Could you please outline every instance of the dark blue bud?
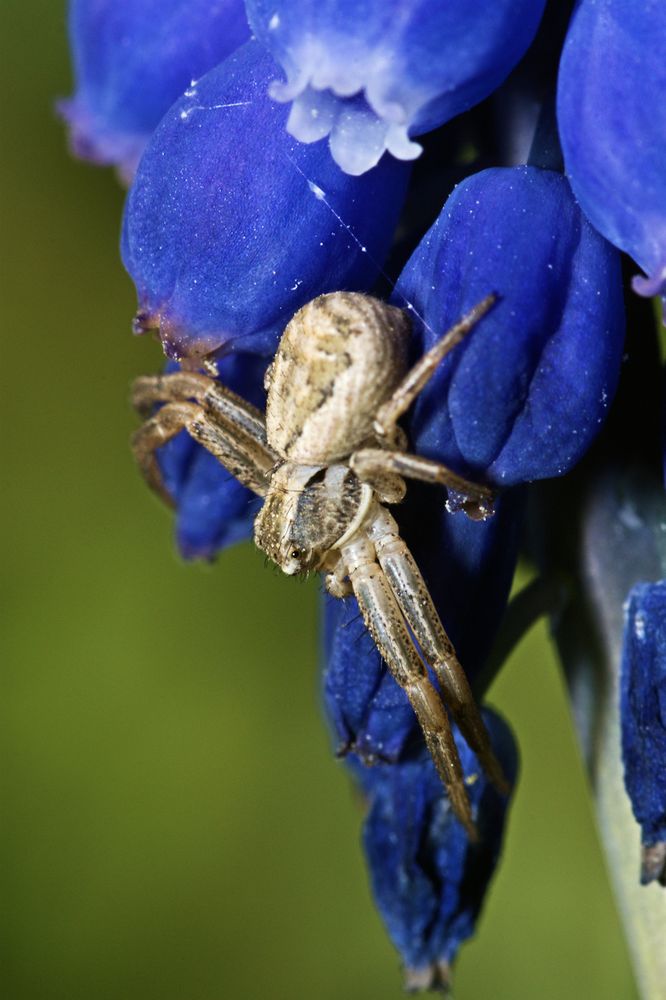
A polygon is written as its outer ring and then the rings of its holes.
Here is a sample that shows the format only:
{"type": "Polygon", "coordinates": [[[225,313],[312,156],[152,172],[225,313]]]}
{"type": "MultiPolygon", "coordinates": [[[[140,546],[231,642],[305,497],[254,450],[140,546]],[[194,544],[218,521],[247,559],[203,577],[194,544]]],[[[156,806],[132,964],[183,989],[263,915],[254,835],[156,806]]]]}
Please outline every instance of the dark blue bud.
{"type": "MultiPolygon", "coordinates": [[[[252,536],[253,521],[261,502],[255,494],[241,485],[209,452],[193,440],[184,430],[160,449],[157,455],[164,482],[176,505],[176,536],[179,549],[184,558],[212,559],[220,549],[252,536]]],[[[265,395],[262,387],[266,361],[253,355],[231,354],[218,362],[220,382],[260,408],[265,407],[265,395]]],[[[176,363],[169,363],[167,371],[178,370],[176,363]]]]}
{"type": "Polygon", "coordinates": [[[321,145],[304,146],[288,136],[284,127],[288,111],[267,96],[268,83],[280,72],[260,44],[251,41],[202,79],[168,112],[147,147],[128,198],[123,229],[123,260],[136,284],[140,302],[139,329],[158,328],[168,355],[204,355],[232,342],[246,350],[271,354],[287,321],[301,305],[325,291],[369,289],[389,246],[410,170],[390,158],[361,179],[342,174],[321,145]]]}
{"type": "Polygon", "coordinates": [[[293,102],[287,127],[293,136],[308,144],[328,136],[332,156],[346,172],[357,175],[375,166],[386,149],[400,159],[414,159],[422,149],[409,138],[435,128],[482,100],[502,82],[533,40],[544,6],[544,0],[496,0],[491,4],[471,4],[462,0],[434,3],[429,0],[335,0],[321,5],[307,0],[246,0],[249,21],[257,38],[270,50],[287,75],[287,83],[273,80],[270,94],[280,102],[293,102]]]}
{"type": "MultiPolygon", "coordinates": [[[[394,510],[404,536],[424,576],[434,602],[471,683],[487,657],[505,607],[515,567],[523,513],[522,495],[508,494],[497,501],[495,516],[484,522],[472,521],[464,512],[448,513],[441,488],[410,485],[407,502],[394,510]]],[[[339,752],[354,751],[365,760],[397,760],[413,740],[420,740],[420,731],[408,699],[389,673],[363,622],[355,598],[337,599],[327,596],[325,611],[325,650],[324,695],[325,707],[339,752]]]]}
{"type": "Polygon", "coordinates": [[[625,772],[625,783],[634,814],[642,830],[643,856],[642,881],[646,883],[656,879],[666,884],[666,580],[653,584],[638,584],[630,592],[626,607],[621,676],[621,706],[622,748],[625,772]]]}
{"type": "Polygon", "coordinates": [[[633,288],[641,294],[666,296],[666,6],[658,0],[581,0],[572,19],[561,59],[558,92],[558,121],[567,174],[583,210],[598,230],[615,245],[630,254],[649,277],[635,279],[633,288]]]}
{"type": "MultiPolygon", "coordinates": [[[[378,764],[369,768],[351,760],[352,770],[370,804],[363,837],[374,897],[388,932],[404,962],[408,989],[448,987],[451,965],[461,944],[474,933],[475,925],[501,849],[508,800],[494,790],[479,767],[476,759],[456,730],[456,738],[474,818],[480,836],[479,843],[471,843],[465,830],[455,817],[431,759],[425,754],[398,764],[378,764]]],[[[517,770],[517,750],[509,726],[495,713],[486,709],[483,714],[496,753],[510,781],[514,783],[517,770]]]]}
{"type": "Polygon", "coordinates": [[[411,257],[397,283],[393,299],[396,305],[411,303],[422,348],[428,348],[471,307],[493,291],[499,301],[460,346],[445,359],[415,406],[411,434],[419,443],[419,450],[464,474],[507,485],[565,473],[580,459],[601,427],[616,388],[622,354],[624,322],[619,255],[586,221],[562,175],[530,167],[485,170],[466,179],[452,192],[439,217],[411,257]]]}
{"type": "Polygon", "coordinates": [[[192,81],[210,69],[247,40],[250,34],[242,0],[222,0],[216,3],[203,0],[71,0],[69,19],[70,42],[73,53],[76,89],[74,97],[60,104],[59,109],[70,125],[72,150],[80,157],[97,163],[118,165],[126,177],[131,177],[148,138],[172,103],[185,91],[192,81]]]}

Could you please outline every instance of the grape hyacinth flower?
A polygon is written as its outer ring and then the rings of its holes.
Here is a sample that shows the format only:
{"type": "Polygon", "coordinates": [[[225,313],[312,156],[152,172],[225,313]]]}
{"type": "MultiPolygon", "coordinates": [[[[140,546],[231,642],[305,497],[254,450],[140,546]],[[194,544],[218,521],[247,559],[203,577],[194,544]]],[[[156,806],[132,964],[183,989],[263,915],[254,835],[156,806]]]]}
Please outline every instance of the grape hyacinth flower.
{"type": "Polygon", "coordinates": [[[135,282],[139,296],[138,330],[157,329],[168,357],[201,357],[229,345],[266,355],[274,350],[288,318],[315,295],[338,289],[361,290],[371,287],[389,247],[409,174],[408,166],[389,159],[362,179],[343,175],[320,146],[302,146],[285,132],[286,110],[269,99],[266,90],[278,69],[260,45],[252,40],[204,77],[173,106],[155,132],[145,152],[127,201],[122,238],[123,261],[135,282]]]}
{"type": "Polygon", "coordinates": [[[287,127],[290,133],[302,142],[313,143],[328,136],[332,157],[346,173],[358,175],[375,166],[386,150],[401,160],[417,158],[423,148],[411,138],[428,132],[481,101],[502,82],[533,40],[546,0],[501,0],[490,5],[476,5],[457,0],[438,5],[424,0],[389,0],[360,4],[342,0],[317,5],[305,0],[247,0],[248,17],[255,35],[268,49],[287,74],[287,81],[272,80],[270,92],[274,100],[292,104],[287,127]]]}
{"type": "Polygon", "coordinates": [[[96,163],[116,165],[127,180],[131,180],[142,152],[150,136],[166,111],[194,80],[221,61],[250,37],[242,0],[223,0],[215,3],[205,0],[172,0],[167,6],[160,0],[74,0],[70,6],[69,26],[77,90],[72,98],[60,103],[59,111],[69,124],[72,151],[79,157],[96,163]]]}
{"type": "Polygon", "coordinates": [[[635,277],[633,289],[645,296],[660,295],[666,298],[666,165],[666,14],[660,0],[582,0],[573,16],[562,55],[559,79],[558,120],[566,167],[574,192],[589,219],[607,239],[630,255],[649,277],[635,277]]]}
{"type": "Polygon", "coordinates": [[[643,848],[642,881],[646,884],[656,879],[666,886],[666,732],[666,580],[653,584],[638,584],[632,590],[627,601],[621,674],[622,746],[626,785],[636,819],[641,825],[643,848]]]}
{"type": "MultiPolygon", "coordinates": [[[[397,764],[378,763],[368,768],[353,758],[350,762],[352,772],[368,802],[369,810],[364,826],[363,839],[375,901],[392,940],[401,955],[405,968],[405,985],[408,990],[447,988],[451,985],[451,966],[462,943],[472,935],[501,849],[508,802],[489,783],[463,739],[454,731],[480,837],[479,843],[471,843],[452,812],[431,759],[422,752],[397,764]]],[[[516,783],[517,749],[509,726],[495,713],[487,709],[483,714],[494,748],[511,782],[516,783]]]]}
{"type": "MultiPolygon", "coordinates": [[[[458,186],[396,283],[395,302],[410,303],[419,353],[493,283],[501,299],[482,327],[443,364],[423,392],[407,427],[417,450],[445,460],[458,470],[510,485],[567,471],[587,448],[602,423],[616,386],[622,349],[623,327],[617,255],[582,217],[562,176],[532,168],[483,171],[458,186]],[[580,356],[590,357],[585,379],[579,384],[576,374],[580,356]],[[470,423],[476,428],[470,444],[456,429],[470,423]],[[475,417],[467,422],[457,400],[466,400],[475,417]],[[465,360],[468,351],[475,351],[473,364],[465,360]],[[534,222],[543,239],[533,239],[534,222]]],[[[450,496],[448,512],[434,489],[413,490],[399,514],[401,528],[417,559],[472,682],[486,660],[506,602],[517,557],[522,508],[521,498],[508,493],[498,501],[496,514],[488,522],[471,522],[450,496]],[[430,526],[427,540],[420,536],[419,527],[425,517],[430,526]]],[[[413,712],[364,629],[355,600],[326,600],[327,647],[324,686],[326,706],[340,751],[367,765],[378,761],[402,767],[419,737],[413,712]]],[[[197,511],[180,506],[179,535],[197,530],[197,511]]],[[[206,524],[211,536],[224,542],[225,507],[220,504],[217,529],[214,518],[206,524]]],[[[185,476],[187,497],[196,497],[197,484],[185,476]]],[[[475,883],[480,905],[483,878],[475,883]]],[[[230,479],[227,489],[238,490],[230,479]]]]}
{"type": "MultiPolygon", "coordinates": [[[[569,471],[584,458],[604,424],[622,372],[624,321],[619,249],[629,252],[649,277],[635,282],[642,294],[665,293],[664,72],[658,57],[666,39],[666,10],[652,1],[580,0],[561,60],[558,113],[568,177],[535,165],[562,166],[552,120],[547,158],[530,155],[530,165],[508,166],[501,151],[516,147],[510,99],[495,100],[496,129],[488,129],[489,103],[425,142],[428,152],[411,176],[409,161],[422,152],[414,137],[435,129],[496,90],[532,42],[544,8],[543,0],[484,5],[397,0],[367,3],[246,0],[252,40],[238,4],[168,3],[157,11],[151,0],[116,5],[73,2],[70,15],[80,88],[67,110],[83,151],[131,171],[146,146],[125,206],[121,254],[140,297],[135,332],[156,331],[172,368],[202,369],[263,410],[263,374],[286,323],[301,305],[329,290],[381,291],[412,318],[412,361],[423,354],[467,311],[492,292],[497,299],[481,323],[441,362],[402,422],[413,450],[497,491],[494,515],[484,522],[469,519],[463,496],[431,486],[413,486],[395,513],[479,700],[499,664],[495,653],[523,536],[525,500],[539,495],[532,482],[557,476],[570,498],[569,471]]],[[[455,733],[481,841],[473,844],[452,812],[410,707],[363,625],[356,600],[328,598],[325,607],[324,703],[338,749],[369,802],[364,839],[376,902],[415,988],[445,987],[459,946],[472,932],[500,850],[507,801],[490,788],[467,744],[455,733]]],[[[627,788],[644,835],[644,879],[662,880],[666,831],[663,583],[632,590],[625,634],[622,703],[623,750],[627,788]]],[[[177,539],[185,557],[207,559],[248,534],[260,500],[240,486],[209,453],[182,432],[158,451],[160,470],[177,509],[177,539]]],[[[496,751],[510,779],[515,777],[517,750],[505,722],[483,709],[496,751]]],[[[518,80],[521,101],[554,107],[555,71],[545,69],[536,90],[531,71],[518,80]]],[[[620,507],[610,517],[614,540],[633,515],[620,507]]],[[[539,504],[529,509],[545,533],[556,534],[539,504]]],[[[610,589],[603,596],[618,613],[622,600],[610,589]]],[[[617,734],[610,755],[620,764],[617,734]]]]}

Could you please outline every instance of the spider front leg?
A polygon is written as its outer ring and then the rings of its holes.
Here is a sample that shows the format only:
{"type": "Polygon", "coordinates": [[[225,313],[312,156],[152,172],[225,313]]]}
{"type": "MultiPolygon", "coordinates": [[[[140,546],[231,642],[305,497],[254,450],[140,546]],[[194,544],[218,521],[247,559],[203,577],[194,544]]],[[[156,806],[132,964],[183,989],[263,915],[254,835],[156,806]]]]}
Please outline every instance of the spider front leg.
{"type": "Polygon", "coordinates": [[[394,474],[404,477],[444,486],[467,498],[460,506],[472,520],[484,520],[493,514],[494,491],[488,487],[465,479],[440,463],[424,457],[399,451],[388,451],[378,448],[366,448],[355,452],[350,459],[350,466],[359,479],[372,485],[378,477],[394,474]]]}
{"type": "Polygon", "coordinates": [[[390,446],[399,446],[397,438],[399,431],[396,423],[412,404],[434,373],[441,360],[455,347],[460,343],[497,301],[497,296],[492,292],[478,303],[457,323],[438,340],[429,351],[424,354],[401,381],[390,397],[378,410],[375,418],[374,429],[378,437],[390,446]]]}
{"type": "Polygon", "coordinates": [[[443,485],[469,499],[461,506],[472,519],[484,519],[492,513],[493,493],[488,487],[468,481],[441,464],[419,456],[406,453],[404,433],[396,423],[412,404],[435,372],[440,361],[463,340],[497,301],[496,294],[489,294],[474,307],[420,358],[376,412],[373,429],[379,442],[385,448],[368,448],[357,451],[349,462],[360,479],[372,483],[376,477],[397,475],[443,485]]]}
{"type": "Polygon", "coordinates": [[[446,711],[409,635],[404,619],[390,585],[382,569],[376,560],[373,546],[365,537],[356,535],[356,539],[344,545],[341,550],[347,569],[350,581],[365,623],[391,674],[407,695],[424,734],[425,741],[449,796],[453,810],[465,828],[471,840],[477,840],[478,836],[464,782],[464,775],[446,711]]]}
{"type": "Polygon", "coordinates": [[[164,486],[155,452],[184,428],[195,441],[212,453],[236,479],[262,497],[267,493],[269,475],[277,460],[277,455],[267,446],[263,416],[257,409],[207,376],[189,373],[176,373],[171,375],[137,378],[133,390],[133,402],[140,412],[148,412],[157,403],[165,403],[133,436],[132,445],[137,462],[148,484],[172,507],[173,500],[164,486]]]}
{"type": "Polygon", "coordinates": [[[413,632],[426,660],[434,670],[441,688],[443,697],[467,743],[476,754],[483,769],[500,793],[508,795],[510,787],[492,748],[488,734],[465,673],[442,623],[421,573],[411,552],[399,534],[397,523],[388,511],[378,505],[377,512],[368,529],[368,536],[374,545],[378,561],[395,596],[401,611],[413,632]]]}

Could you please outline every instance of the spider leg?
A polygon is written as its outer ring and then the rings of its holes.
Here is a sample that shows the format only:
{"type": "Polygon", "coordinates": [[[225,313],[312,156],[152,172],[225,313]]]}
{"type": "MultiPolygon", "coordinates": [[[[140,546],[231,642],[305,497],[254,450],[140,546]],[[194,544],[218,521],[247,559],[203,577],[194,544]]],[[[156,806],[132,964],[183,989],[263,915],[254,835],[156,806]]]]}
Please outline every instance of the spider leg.
{"type": "Polygon", "coordinates": [[[146,417],[150,416],[156,404],[192,400],[201,404],[212,381],[209,377],[201,374],[189,372],[176,372],[172,374],[160,374],[152,376],[141,376],[135,379],[131,392],[131,403],[141,416],[146,417]]]}
{"type": "Polygon", "coordinates": [[[392,589],[382,569],[376,560],[373,546],[364,536],[357,537],[342,547],[342,554],[347,566],[349,577],[365,623],[393,677],[406,693],[423,731],[425,741],[449,796],[453,810],[465,828],[471,840],[478,840],[478,834],[473,821],[470,803],[465,787],[462,767],[445,708],[412,641],[392,589]]]}
{"type": "Polygon", "coordinates": [[[401,503],[407,493],[407,487],[403,477],[396,472],[398,465],[391,466],[390,461],[383,460],[383,455],[400,455],[400,452],[386,452],[381,449],[365,448],[351,454],[349,461],[349,466],[359,479],[370,486],[382,503],[392,504],[401,503]]]}
{"type": "Polygon", "coordinates": [[[359,479],[372,483],[375,477],[392,473],[404,477],[442,485],[468,498],[462,506],[466,513],[473,519],[485,519],[492,513],[493,491],[487,486],[469,481],[449,469],[445,465],[424,457],[399,451],[388,451],[378,448],[364,448],[353,453],[348,463],[359,479]]]}
{"type": "Polygon", "coordinates": [[[199,403],[181,401],[166,403],[155,415],[148,419],[132,438],[132,447],[139,466],[149,486],[173,507],[173,501],[163,483],[155,452],[184,428],[191,437],[215,456],[218,460],[235,478],[261,496],[266,494],[268,487],[268,476],[275,463],[275,455],[241,425],[237,425],[218,414],[208,414],[199,403]]]}
{"type": "Polygon", "coordinates": [[[165,487],[155,452],[174,437],[186,426],[187,422],[199,408],[193,403],[172,403],[165,406],[153,417],[147,421],[132,435],[131,444],[135,459],[148,485],[170,508],[175,506],[174,499],[165,487]]]}
{"type": "Polygon", "coordinates": [[[375,417],[374,430],[380,439],[393,444],[398,419],[406,412],[432,376],[438,364],[453,348],[459,344],[496,302],[497,296],[491,293],[473,307],[465,316],[440,338],[427,353],[423,355],[402,380],[389,399],[380,406],[375,417]]]}
{"type": "Polygon", "coordinates": [[[400,536],[397,524],[389,512],[379,506],[377,514],[371,523],[368,534],[375,547],[377,558],[401,611],[413,632],[426,660],[434,670],[442,691],[443,698],[468,744],[477,756],[483,769],[497,789],[503,794],[508,794],[510,787],[492,748],[487,730],[475,701],[465,673],[442,623],[421,573],[411,552],[400,536]]]}
{"type": "MultiPolygon", "coordinates": [[[[150,416],[155,404],[176,401],[193,400],[201,405],[205,412],[225,423],[241,429],[259,441],[269,450],[266,435],[264,413],[220,383],[203,374],[182,371],[169,374],[138,377],[132,386],[132,404],[144,416],[150,416]]],[[[278,460],[275,454],[273,462],[278,460]]]]}

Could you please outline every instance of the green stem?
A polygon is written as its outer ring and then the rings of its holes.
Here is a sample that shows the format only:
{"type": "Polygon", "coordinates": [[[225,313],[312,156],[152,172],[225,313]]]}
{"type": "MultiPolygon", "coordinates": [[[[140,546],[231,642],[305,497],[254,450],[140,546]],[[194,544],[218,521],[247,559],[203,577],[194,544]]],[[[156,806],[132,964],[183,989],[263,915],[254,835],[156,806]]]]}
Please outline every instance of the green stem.
{"type": "Polygon", "coordinates": [[[580,539],[583,555],[579,581],[585,609],[581,614],[579,601],[571,605],[572,614],[565,613],[553,629],[568,676],[577,726],[592,782],[601,837],[642,996],[647,1000],[666,999],[666,891],[658,884],[640,885],[641,834],[625,791],[620,750],[619,686],[623,625],[623,604],[632,586],[640,580],[656,580],[664,575],[664,528],[666,513],[663,486],[646,481],[640,474],[617,470],[606,477],[599,477],[586,500],[580,539]]]}

